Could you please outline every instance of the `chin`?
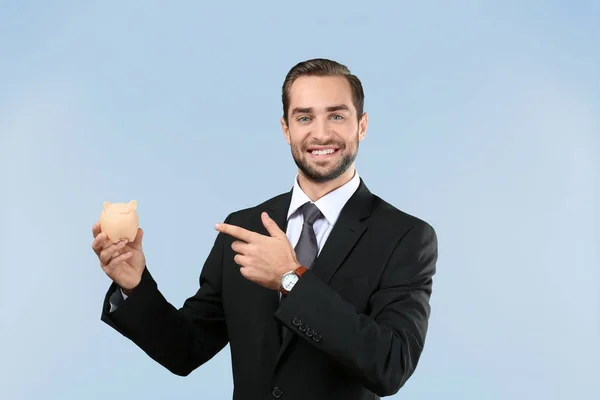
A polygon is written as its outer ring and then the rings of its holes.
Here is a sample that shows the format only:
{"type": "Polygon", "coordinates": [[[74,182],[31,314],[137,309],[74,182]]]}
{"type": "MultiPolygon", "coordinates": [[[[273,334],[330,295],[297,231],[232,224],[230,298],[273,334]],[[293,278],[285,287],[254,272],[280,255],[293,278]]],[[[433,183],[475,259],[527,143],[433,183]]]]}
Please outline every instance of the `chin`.
{"type": "Polygon", "coordinates": [[[329,168],[322,168],[318,167],[306,168],[301,168],[303,175],[309,180],[316,183],[323,183],[327,182],[332,181],[340,177],[346,171],[340,169],[339,166],[336,168],[327,167],[329,168]]]}

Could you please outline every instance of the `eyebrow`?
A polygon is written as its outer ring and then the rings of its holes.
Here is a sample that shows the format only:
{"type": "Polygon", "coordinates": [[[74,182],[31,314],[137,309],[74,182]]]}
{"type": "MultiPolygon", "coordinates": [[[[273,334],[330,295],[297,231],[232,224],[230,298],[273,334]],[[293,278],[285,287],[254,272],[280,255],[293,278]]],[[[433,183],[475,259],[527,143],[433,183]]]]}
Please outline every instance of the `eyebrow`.
{"type": "MultiPolygon", "coordinates": [[[[344,104],[340,104],[340,105],[331,106],[326,108],[326,112],[345,111],[350,111],[349,107],[348,106],[344,104]]],[[[301,107],[297,107],[292,110],[292,115],[296,114],[305,113],[313,113],[314,111],[313,107],[305,108],[301,107]]]]}

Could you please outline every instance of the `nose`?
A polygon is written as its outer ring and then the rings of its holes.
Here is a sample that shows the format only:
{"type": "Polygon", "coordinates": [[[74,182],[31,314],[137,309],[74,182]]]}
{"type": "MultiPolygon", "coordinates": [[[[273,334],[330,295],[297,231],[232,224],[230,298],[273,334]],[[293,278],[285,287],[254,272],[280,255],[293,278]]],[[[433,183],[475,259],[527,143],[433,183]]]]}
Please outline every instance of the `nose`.
{"type": "Polygon", "coordinates": [[[324,142],[331,138],[333,135],[331,131],[331,127],[330,127],[326,118],[318,118],[313,126],[312,135],[316,140],[320,142],[324,142]]]}

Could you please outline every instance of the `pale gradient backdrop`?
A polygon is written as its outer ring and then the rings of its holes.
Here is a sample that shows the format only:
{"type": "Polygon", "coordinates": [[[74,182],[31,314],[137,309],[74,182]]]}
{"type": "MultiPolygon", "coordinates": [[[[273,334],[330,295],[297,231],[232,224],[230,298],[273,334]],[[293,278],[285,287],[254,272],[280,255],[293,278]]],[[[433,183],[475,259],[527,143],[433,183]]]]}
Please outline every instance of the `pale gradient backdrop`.
{"type": "Polygon", "coordinates": [[[197,290],[199,273],[215,236],[213,225],[232,211],[258,203],[291,187],[296,169],[280,129],[280,86],[289,68],[308,57],[328,57],[347,64],[364,82],[370,126],[356,165],[371,190],[403,210],[431,222],[439,235],[439,265],[435,278],[430,329],[422,359],[414,376],[395,398],[421,400],[589,399],[598,397],[599,327],[598,269],[600,137],[600,3],[596,1],[393,1],[319,3],[315,2],[17,1],[0,0],[0,261],[1,265],[0,398],[8,400],[35,399],[231,399],[232,383],[228,348],[186,378],[174,376],[100,320],[101,303],[109,283],[91,249],[91,229],[105,201],[138,201],[148,263],[166,298],[178,306],[197,290]]]}

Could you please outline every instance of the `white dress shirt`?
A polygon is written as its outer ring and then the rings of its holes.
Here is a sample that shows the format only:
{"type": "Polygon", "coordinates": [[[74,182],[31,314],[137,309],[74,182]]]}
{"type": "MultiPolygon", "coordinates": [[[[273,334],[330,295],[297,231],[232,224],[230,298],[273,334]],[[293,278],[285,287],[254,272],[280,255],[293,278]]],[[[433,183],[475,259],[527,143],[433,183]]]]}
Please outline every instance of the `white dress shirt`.
{"type": "MultiPolygon", "coordinates": [[[[360,177],[356,171],[353,178],[347,183],[323,196],[314,203],[324,216],[319,219],[313,224],[318,246],[318,253],[319,255],[344,206],[358,188],[360,183],[360,177]]],[[[295,247],[299,239],[301,233],[304,220],[303,215],[299,208],[306,203],[312,201],[300,187],[298,181],[298,176],[295,177],[292,195],[287,217],[288,221],[286,234],[292,246],[295,247]]],[[[127,295],[120,289],[121,299],[111,296],[110,300],[111,312],[117,309],[120,301],[127,299],[127,295]]]]}
{"type": "MultiPolygon", "coordinates": [[[[359,174],[355,172],[354,176],[349,182],[320,198],[314,203],[325,217],[317,220],[313,225],[317,241],[319,254],[323,247],[344,206],[357,189],[360,182],[359,174]]],[[[298,183],[298,178],[296,177],[292,193],[291,201],[287,216],[288,222],[286,234],[293,247],[295,247],[299,239],[302,229],[304,218],[299,208],[306,203],[311,201],[310,199],[300,187],[298,183]]]]}

